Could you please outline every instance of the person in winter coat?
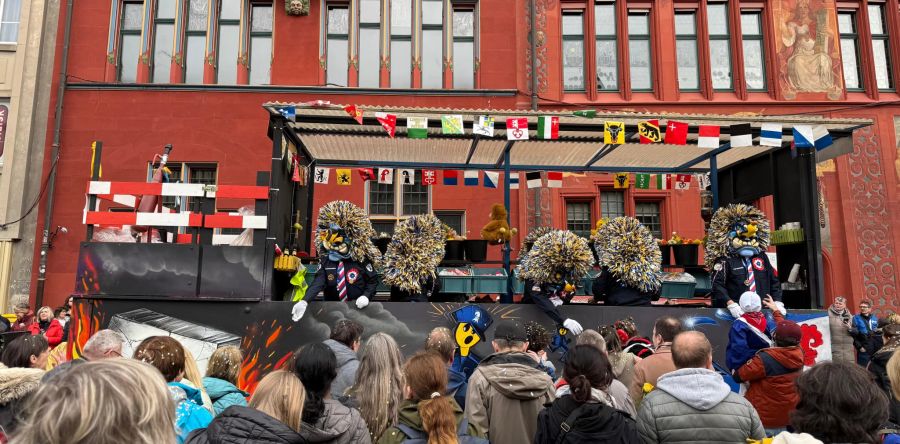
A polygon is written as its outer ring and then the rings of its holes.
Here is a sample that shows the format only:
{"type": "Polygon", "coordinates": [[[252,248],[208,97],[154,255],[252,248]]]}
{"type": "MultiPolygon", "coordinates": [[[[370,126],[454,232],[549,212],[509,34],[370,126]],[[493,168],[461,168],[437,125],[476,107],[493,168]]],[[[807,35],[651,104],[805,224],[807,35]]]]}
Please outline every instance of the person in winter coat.
{"type": "Polygon", "coordinates": [[[371,440],[364,420],[356,409],[349,408],[331,398],[331,386],[337,375],[337,359],[331,348],[322,343],[313,343],[303,347],[294,354],[291,370],[299,379],[306,389],[306,396],[303,408],[301,427],[299,431],[306,443],[362,444],[371,444],[371,440]]]}
{"type": "Polygon", "coordinates": [[[447,368],[448,378],[448,384],[446,394],[453,397],[459,406],[464,409],[468,383],[468,376],[462,371],[454,368],[454,359],[457,345],[453,338],[449,329],[445,327],[437,327],[430,332],[425,344],[425,350],[439,355],[444,361],[447,368]]]}
{"type": "Polygon", "coordinates": [[[16,315],[16,319],[11,326],[11,331],[28,331],[33,323],[34,325],[34,313],[27,303],[20,303],[14,309],[14,314],[16,315]]]}
{"type": "Polygon", "coordinates": [[[852,325],[852,315],[846,307],[846,299],[839,296],[834,298],[834,303],[830,306],[828,312],[831,337],[832,361],[839,362],[855,362],[855,351],[853,345],[853,336],[851,335],[852,325]]]}
{"type": "MultiPolygon", "coordinates": [[[[116,358],[84,363],[61,374],[47,383],[41,383],[36,392],[30,394],[28,406],[22,417],[24,421],[13,438],[16,444],[61,444],[66,443],[119,444],[175,444],[174,420],[175,412],[164,379],[158,370],[145,363],[131,359],[116,358]]],[[[29,376],[27,385],[35,385],[40,376],[29,376]]]]}
{"type": "MultiPolygon", "coordinates": [[[[887,375],[889,379],[891,390],[889,396],[890,400],[889,421],[895,430],[900,430],[900,351],[895,351],[889,360],[887,366],[887,375]]],[[[895,433],[900,435],[900,432],[895,433]]]]}
{"type": "Polygon", "coordinates": [[[54,318],[52,309],[48,306],[44,306],[37,312],[37,321],[31,324],[28,329],[32,335],[43,335],[47,338],[50,348],[54,348],[62,342],[63,334],[63,330],[61,325],[58,320],[54,318]]]}
{"type": "Polygon", "coordinates": [[[204,406],[200,390],[181,382],[184,378],[185,370],[185,354],[183,346],[174,338],[167,336],[151,336],[142,341],[134,352],[133,358],[147,363],[158,369],[168,383],[170,395],[176,406],[176,415],[175,426],[179,444],[183,443],[185,439],[193,430],[207,427],[214,417],[204,406]]]}
{"type": "Polygon", "coordinates": [[[785,430],[789,422],[788,413],[793,410],[799,400],[794,383],[804,367],[804,359],[803,350],[799,346],[802,335],[801,327],[793,321],[783,320],[777,324],[774,334],[775,347],[760,350],[753,358],[739,369],[734,375],[736,382],[749,382],[750,384],[745,396],[756,409],[768,435],[771,436],[785,430]]]}
{"type": "Polygon", "coordinates": [[[768,297],[762,301],[757,293],[745,292],[740,298],[740,308],[744,313],[734,321],[729,332],[729,340],[726,350],[726,366],[734,373],[760,350],[774,345],[772,338],[776,323],[784,319],[783,315],[773,299],[768,297]],[[772,311],[775,323],[768,322],[762,310],[763,304],[772,311]]]}
{"type": "Polygon", "coordinates": [[[634,376],[629,389],[630,395],[635,404],[635,409],[639,411],[641,402],[644,396],[644,384],[655,386],[659,377],[676,369],[672,356],[671,349],[672,342],[677,335],[683,331],[683,326],[680,320],[671,316],[663,316],[656,320],[653,331],[653,344],[655,348],[655,353],[635,365],[634,376]]]}
{"type": "Polygon", "coordinates": [[[259,383],[248,407],[243,405],[234,405],[227,408],[213,420],[207,428],[193,431],[186,441],[185,444],[230,444],[237,443],[300,444],[306,442],[299,432],[302,423],[301,419],[306,393],[302,384],[294,374],[283,370],[279,370],[268,374],[259,383]]]}
{"type": "MultiPolygon", "coordinates": [[[[632,417],[636,416],[637,412],[634,406],[634,402],[630,396],[628,387],[618,380],[613,379],[607,388],[600,391],[606,393],[609,399],[609,405],[628,414],[632,417]]],[[[590,329],[585,331],[577,337],[576,345],[587,345],[593,347],[609,359],[604,338],[595,330],[590,329]]],[[[555,384],[557,398],[569,390],[567,378],[561,378],[555,384]]]]}
{"type": "Polygon", "coordinates": [[[525,326],[528,342],[528,346],[526,353],[534,359],[538,364],[540,368],[544,369],[554,381],[558,378],[554,364],[547,357],[547,349],[551,341],[551,337],[549,332],[544,326],[537,322],[531,321],[526,321],[525,326]]]}
{"type": "Polygon", "coordinates": [[[332,384],[331,393],[332,398],[338,399],[345,395],[346,390],[354,384],[359,365],[357,353],[360,347],[363,328],[358,322],[348,319],[340,319],[331,330],[330,339],[323,342],[333,351],[337,359],[338,371],[337,376],[332,384]]]}
{"type": "Polygon", "coordinates": [[[411,357],[404,367],[405,399],[401,405],[398,424],[387,429],[378,440],[378,444],[399,444],[407,440],[426,440],[430,442],[453,442],[452,437],[461,444],[468,443],[487,443],[483,431],[467,421],[462,410],[452,397],[447,395],[447,376],[443,361],[439,355],[427,352],[421,352],[411,357]]]}
{"type": "Polygon", "coordinates": [[[214,414],[218,415],[231,405],[247,406],[246,397],[250,395],[236,386],[243,359],[241,351],[237,346],[227,346],[216,349],[210,357],[207,366],[206,377],[203,378],[203,384],[213,404],[214,414]]]}
{"type": "Polygon", "coordinates": [[[874,377],[876,383],[888,396],[891,401],[891,414],[889,419],[893,424],[900,425],[900,417],[897,416],[900,411],[900,401],[894,398],[892,390],[892,383],[889,377],[889,363],[900,349],[900,325],[894,324],[889,324],[882,329],[882,333],[884,340],[884,346],[872,356],[868,366],[868,370],[874,377]]]}
{"type": "Polygon", "coordinates": [[[876,350],[875,332],[878,327],[878,317],[871,312],[872,304],[870,300],[864,300],[859,304],[860,313],[853,317],[851,333],[854,339],[854,346],[857,350],[857,364],[865,367],[868,363],[871,356],[876,350]]]}
{"type": "Polygon", "coordinates": [[[639,411],[637,420],[638,430],[644,443],[684,443],[695,442],[701,439],[709,442],[743,444],[749,439],[761,439],[765,437],[765,431],[757,413],[749,401],[732,391],[717,372],[709,369],[712,364],[712,346],[702,332],[689,331],[677,335],[672,344],[672,357],[677,370],[660,377],[655,389],[646,396],[639,411]]]}
{"type": "Polygon", "coordinates": [[[627,319],[616,321],[613,325],[619,337],[624,352],[629,353],[639,358],[646,358],[654,353],[654,348],[652,340],[641,336],[633,319],[628,317],[627,319]]]}
{"type": "Polygon", "coordinates": [[[618,442],[623,443],[640,443],[635,423],[629,414],[609,405],[609,396],[606,391],[613,380],[612,370],[606,355],[590,345],[577,345],[568,353],[563,372],[565,378],[569,383],[563,392],[557,392],[557,397],[552,404],[541,411],[538,417],[537,431],[533,442],[536,444],[618,442]]]}
{"type": "Polygon", "coordinates": [[[369,337],[363,350],[354,385],[346,391],[351,402],[341,402],[346,406],[356,408],[365,422],[372,441],[375,442],[387,428],[397,423],[399,410],[403,399],[403,357],[396,341],[388,334],[380,332],[369,337]]]}
{"type": "Polygon", "coordinates": [[[825,443],[880,443],[880,431],[888,417],[888,403],[887,396],[871,379],[865,369],[850,363],[824,362],[816,365],[801,374],[796,383],[799,400],[795,410],[790,413],[790,423],[794,433],[806,433],[825,443]]]}
{"type": "Polygon", "coordinates": [[[600,326],[599,333],[603,336],[605,343],[608,357],[613,369],[614,377],[626,387],[630,387],[634,378],[635,365],[643,359],[638,356],[623,351],[622,346],[621,338],[616,329],[611,325],[600,326]]]}
{"type": "Polygon", "coordinates": [[[466,416],[469,422],[481,430],[487,430],[487,437],[493,444],[521,444],[531,441],[536,431],[536,419],[544,404],[552,402],[555,397],[552,379],[527,353],[527,335],[523,325],[514,319],[503,319],[497,323],[492,342],[494,353],[481,361],[470,377],[466,401],[466,416]]]}
{"type": "Polygon", "coordinates": [[[44,372],[42,369],[25,367],[8,367],[0,362],[0,442],[6,442],[6,438],[16,432],[24,409],[25,403],[39,387],[44,372]]]}

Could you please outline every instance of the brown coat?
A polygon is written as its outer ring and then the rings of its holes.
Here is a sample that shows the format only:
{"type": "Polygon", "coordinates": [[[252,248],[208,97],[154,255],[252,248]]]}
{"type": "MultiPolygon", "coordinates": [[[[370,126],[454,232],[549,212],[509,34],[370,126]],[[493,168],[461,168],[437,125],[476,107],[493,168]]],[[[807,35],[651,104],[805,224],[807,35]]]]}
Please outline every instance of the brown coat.
{"type": "Polygon", "coordinates": [[[745,396],[756,409],[764,426],[768,428],[783,428],[789,424],[789,413],[795,409],[799,399],[794,382],[801,373],[804,365],[803,360],[803,351],[799,346],[792,347],[772,347],[761,350],[750,360],[744,365],[739,368],[736,375],[740,381],[749,382],[749,388],[745,396]],[[767,362],[762,358],[763,353],[774,359],[767,362]]]}
{"type": "Polygon", "coordinates": [[[494,444],[520,444],[531,443],[536,432],[538,415],[545,405],[555,400],[555,390],[550,376],[543,370],[536,368],[537,363],[525,353],[495,353],[484,359],[475,370],[469,380],[466,399],[466,416],[470,425],[488,432],[487,438],[494,444]]]}
{"type": "Polygon", "coordinates": [[[850,333],[850,325],[852,325],[852,315],[847,311],[844,312],[848,314],[845,318],[836,314],[832,309],[828,309],[831,338],[832,361],[839,362],[856,363],[855,350],[853,344],[853,339],[850,333]],[[850,324],[844,326],[843,319],[846,319],[850,324]]]}
{"type": "Polygon", "coordinates": [[[635,363],[633,379],[629,389],[631,398],[634,400],[636,410],[640,410],[640,403],[644,396],[643,389],[645,382],[655,386],[659,377],[665,374],[676,370],[671,353],[671,343],[663,343],[657,349],[654,354],[645,358],[636,364],[635,363]]]}

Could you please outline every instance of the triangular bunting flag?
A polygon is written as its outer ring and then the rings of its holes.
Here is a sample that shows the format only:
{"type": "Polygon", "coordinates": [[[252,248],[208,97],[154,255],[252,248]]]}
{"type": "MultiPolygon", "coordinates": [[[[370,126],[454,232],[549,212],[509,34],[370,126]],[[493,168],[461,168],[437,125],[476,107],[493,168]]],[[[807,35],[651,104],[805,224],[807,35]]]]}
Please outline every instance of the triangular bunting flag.
{"type": "Polygon", "coordinates": [[[479,172],[476,170],[464,170],[464,186],[477,186],[479,181],[479,172]]]}
{"type": "Polygon", "coordinates": [[[357,121],[358,124],[363,124],[363,110],[355,105],[348,105],[343,108],[353,119],[357,121]]]}
{"type": "Polygon", "coordinates": [[[562,186],[563,172],[547,172],[547,188],[561,188],[562,186]]]}
{"type": "Polygon", "coordinates": [[[484,186],[488,188],[497,188],[499,181],[499,172],[484,171],[484,186]]]}
{"type": "Polygon", "coordinates": [[[640,138],[640,143],[643,144],[657,143],[663,140],[662,138],[658,120],[654,119],[653,120],[641,121],[638,125],[638,130],[640,138]]]}
{"type": "Polygon", "coordinates": [[[292,106],[288,106],[290,107],[285,107],[279,108],[279,113],[286,119],[293,122],[296,121],[296,108],[292,106]]]}
{"type": "Polygon", "coordinates": [[[463,121],[462,115],[444,115],[441,117],[442,129],[442,134],[464,134],[463,121]]]}
{"type": "Polygon", "coordinates": [[[536,188],[540,188],[542,185],[541,172],[526,172],[526,183],[528,189],[536,188]]]}
{"type": "Polygon", "coordinates": [[[377,177],[373,168],[360,168],[359,167],[358,172],[361,178],[365,181],[376,180],[377,177]]]}
{"type": "Polygon", "coordinates": [[[650,174],[644,173],[635,174],[635,189],[649,189],[650,185],[650,174]]]}
{"type": "Polygon", "coordinates": [[[815,147],[813,130],[811,126],[807,125],[797,125],[793,127],[793,132],[794,144],[796,148],[811,148],[815,147]]]}
{"type": "Polygon", "coordinates": [[[350,169],[336,169],[337,179],[337,184],[343,186],[347,186],[351,185],[352,177],[350,169]]]}
{"type": "Polygon", "coordinates": [[[744,147],[752,146],[752,138],[751,125],[747,123],[745,124],[739,124],[731,125],[729,129],[730,135],[730,142],[731,148],[744,147]]]}
{"type": "Polygon", "coordinates": [[[720,126],[700,125],[698,132],[698,148],[718,148],[720,145],[720,126]]]}
{"type": "Polygon", "coordinates": [[[428,117],[411,117],[413,116],[407,118],[407,134],[408,138],[419,139],[423,139],[427,138],[428,132],[428,117]]]}
{"type": "Polygon", "coordinates": [[[819,125],[813,128],[814,145],[817,151],[820,151],[832,145],[833,141],[831,136],[827,129],[824,125],[819,125]]]}
{"type": "Polygon", "coordinates": [[[376,112],[376,118],[377,120],[385,130],[391,138],[394,138],[396,129],[397,117],[396,115],[382,112],[376,112]]]}
{"type": "Polygon", "coordinates": [[[630,187],[629,173],[616,173],[614,176],[614,189],[626,189],[630,187]]]}
{"type": "Polygon", "coordinates": [[[573,114],[575,116],[589,118],[595,118],[596,116],[596,110],[577,110],[579,111],[574,111],[573,114]]]}
{"type": "Polygon", "coordinates": [[[759,142],[761,146],[767,146],[780,147],[782,144],[782,134],[783,126],[779,123],[763,123],[761,126],[759,142]]]}
{"type": "Polygon", "coordinates": [[[604,143],[608,145],[613,144],[620,145],[625,143],[625,131],[624,122],[608,121],[604,123],[604,143]]]}
{"type": "Polygon", "coordinates": [[[447,185],[452,186],[458,185],[458,175],[459,171],[455,170],[443,170],[443,185],[447,185]]]}
{"type": "Polygon", "coordinates": [[[398,172],[398,176],[401,184],[405,186],[410,185],[408,186],[415,185],[415,171],[412,169],[399,169],[398,172]]]}
{"type": "Polygon", "coordinates": [[[494,133],[494,118],[489,116],[479,116],[476,120],[473,125],[473,134],[489,137],[493,137],[494,133]]]}
{"type": "Polygon", "coordinates": [[[558,139],[559,135],[559,118],[555,116],[540,116],[538,119],[538,132],[537,137],[540,139],[558,139]]]}
{"type": "Polygon", "coordinates": [[[683,122],[673,121],[668,121],[665,132],[665,144],[685,145],[687,140],[688,128],[688,124],[683,122]]]}

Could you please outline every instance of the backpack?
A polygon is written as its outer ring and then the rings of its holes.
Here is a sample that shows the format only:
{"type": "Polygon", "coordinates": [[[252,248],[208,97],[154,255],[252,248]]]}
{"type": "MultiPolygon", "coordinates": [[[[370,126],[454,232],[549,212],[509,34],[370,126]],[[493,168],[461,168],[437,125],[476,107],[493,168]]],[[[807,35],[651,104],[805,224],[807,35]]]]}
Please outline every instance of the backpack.
{"type": "Polygon", "coordinates": [[[635,421],[629,414],[604,405],[599,411],[593,412],[588,411],[587,403],[573,410],[563,423],[560,424],[560,432],[554,444],[598,443],[613,444],[639,444],[640,441],[635,421]],[[599,417],[605,417],[613,415],[622,415],[625,424],[623,432],[618,434],[614,437],[605,437],[601,439],[589,433],[583,433],[571,428],[579,418],[585,414],[590,415],[596,414],[599,417]]]}
{"type": "MultiPolygon", "coordinates": [[[[427,444],[428,440],[428,436],[423,432],[412,428],[404,424],[397,424],[396,427],[407,437],[402,443],[415,444],[427,444]]],[[[466,418],[463,418],[457,429],[457,433],[459,444],[489,444],[488,439],[475,437],[468,435],[468,422],[466,418]]]]}

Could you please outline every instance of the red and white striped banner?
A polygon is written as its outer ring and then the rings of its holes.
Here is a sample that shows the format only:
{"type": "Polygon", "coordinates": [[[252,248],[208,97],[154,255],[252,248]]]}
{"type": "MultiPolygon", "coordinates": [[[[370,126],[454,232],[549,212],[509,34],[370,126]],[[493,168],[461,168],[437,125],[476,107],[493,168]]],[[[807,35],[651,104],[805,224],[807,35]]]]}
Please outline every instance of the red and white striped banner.
{"type": "Polygon", "coordinates": [[[210,198],[242,198],[262,200],[267,200],[269,197],[269,187],[263,186],[220,185],[219,185],[212,191],[208,191],[206,195],[210,198]]]}
{"type": "Polygon", "coordinates": [[[203,222],[203,215],[199,213],[184,212],[180,213],[159,213],[115,212],[107,212],[87,211],[84,215],[84,224],[89,225],[125,225],[150,226],[201,227],[203,222]]]}
{"type": "Polygon", "coordinates": [[[93,195],[150,195],[179,197],[177,196],[202,197],[205,195],[205,184],[165,183],[125,182],[91,181],[88,186],[88,194],[93,195]]]}
{"type": "Polygon", "coordinates": [[[204,221],[205,228],[218,228],[259,229],[263,229],[267,228],[267,216],[248,216],[236,215],[225,213],[218,213],[210,215],[206,215],[204,221]]]}

